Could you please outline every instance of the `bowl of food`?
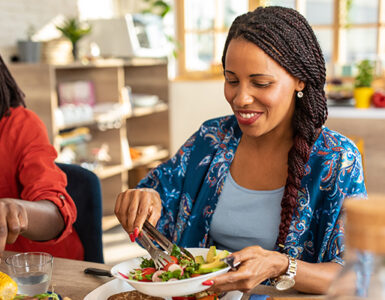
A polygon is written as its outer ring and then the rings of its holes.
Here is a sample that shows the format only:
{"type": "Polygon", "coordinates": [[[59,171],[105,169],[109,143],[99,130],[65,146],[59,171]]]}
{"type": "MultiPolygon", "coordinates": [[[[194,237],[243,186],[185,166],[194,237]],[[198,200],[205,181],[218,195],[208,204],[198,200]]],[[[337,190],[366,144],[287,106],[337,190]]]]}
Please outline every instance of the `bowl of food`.
{"type": "Polygon", "coordinates": [[[165,267],[159,270],[155,269],[152,261],[149,256],[131,259],[116,265],[111,269],[111,274],[115,277],[127,282],[138,291],[148,295],[160,297],[171,297],[188,295],[204,291],[210,287],[201,283],[221,274],[228,272],[230,268],[221,260],[230,254],[227,250],[218,250],[213,246],[209,248],[187,248],[188,251],[193,254],[195,260],[190,259],[182,254],[176,248],[172,255],[173,261],[168,263],[165,267]]]}

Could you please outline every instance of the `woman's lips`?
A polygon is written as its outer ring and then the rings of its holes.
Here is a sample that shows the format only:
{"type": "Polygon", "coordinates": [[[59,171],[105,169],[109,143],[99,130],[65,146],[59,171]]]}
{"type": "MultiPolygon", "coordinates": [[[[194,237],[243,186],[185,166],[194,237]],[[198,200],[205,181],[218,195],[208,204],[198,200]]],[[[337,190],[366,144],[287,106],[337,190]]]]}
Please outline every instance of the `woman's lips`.
{"type": "Polygon", "coordinates": [[[239,123],[243,125],[249,125],[255,122],[262,114],[262,112],[248,111],[237,111],[235,115],[239,123]]]}

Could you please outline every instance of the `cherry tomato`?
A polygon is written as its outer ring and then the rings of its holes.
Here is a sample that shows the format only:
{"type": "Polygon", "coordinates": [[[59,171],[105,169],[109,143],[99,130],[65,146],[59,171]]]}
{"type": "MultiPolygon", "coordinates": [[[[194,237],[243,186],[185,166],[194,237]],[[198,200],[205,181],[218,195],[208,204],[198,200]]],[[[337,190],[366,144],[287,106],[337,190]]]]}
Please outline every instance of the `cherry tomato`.
{"type": "Polygon", "coordinates": [[[173,262],[177,264],[179,263],[178,259],[174,256],[170,256],[173,262]]]}
{"type": "Polygon", "coordinates": [[[148,268],[144,268],[143,267],[142,272],[143,277],[145,275],[152,274],[157,271],[155,270],[157,269],[150,267],[146,267],[148,268]]]}
{"type": "Polygon", "coordinates": [[[135,279],[139,281],[146,282],[150,282],[152,281],[151,277],[150,279],[146,278],[145,274],[146,275],[152,275],[156,270],[156,269],[151,267],[147,267],[147,268],[140,269],[136,269],[136,271],[140,271],[141,272],[137,275],[135,275],[135,279]],[[141,276],[141,279],[139,279],[140,277],[138,276],[141,276]]]}

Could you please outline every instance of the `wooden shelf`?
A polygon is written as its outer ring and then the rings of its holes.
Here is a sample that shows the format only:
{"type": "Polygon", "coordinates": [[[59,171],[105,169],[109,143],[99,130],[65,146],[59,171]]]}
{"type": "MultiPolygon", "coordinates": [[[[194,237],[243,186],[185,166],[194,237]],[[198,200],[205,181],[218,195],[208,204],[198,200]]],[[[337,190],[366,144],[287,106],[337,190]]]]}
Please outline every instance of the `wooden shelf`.
{"type": "Polygon", "coordinates": [[[60,131],[79,127],[88,127],[92,137],[79,152],[79,157],[83,155],[92,155],[88,153],[80,153],[85,151],[90,152],[95,148],[99,148],[104,144],[108,145],[108,153],[111,158],[112,165],[95,170],[95,172],[101,181],[103,200],[103,214],[108,215],[113,213],[116,197],[119,192],[128,188],[129,182],[144,175],[137,172],[129,172],[135,168],[144,166],[158,160],[167,158],[169,154],[169,122],[168,107],[169,85],[167,69],[167,59],[161,58],[134,58],[129,60],[117,59],[110,59],[87,62],[78,62],[65,65],[29,64],[20,63],[10,64],[9,68],[20,87],[26,94],[26,105],[40,117],[46,126],[50,140],[58,152],[62,150],[57,138],[60,131]],[[96,105],[110,103],[124,104],[122,92],[125,87],[130,86],[132,93],[155,95],[163,101],[152,107],[135,107],[130,114],[120,116],[116,114],[111,118],[111,122],[121,117],[121,128],[99,128],[97,118],[65,125],[59,123],[55,113],[59,107],[58,85],[62,82],[89,81],[93,84],[96,105]],[[149,145],[151,144],[160,145],[161,150],[148,156],[144,156],[131,163],[129,156],[129,145],[149,145]],[[133,177],[129,181],[129,175],[133,177]]]}
{"type": "Polygon", "coordinates": [[[113,176],[118,175],[125,171],[128,171],[130,168],[130,166],[118,165],[115,165],[111,166],[105,166],[99,169],[94,170],[94,173],[101,179],[105,179],[113,176]]]}
{"type": "Polygon", "coordinates": [[[105,166],[101,168],[99,168],[93,171],[100,179],[105,179],[122,173],[133,169],[138,167],[147,165],[152,162],[164,159],[168,157],[170,152],[166,149],[162,149],[153,155],[143,156],[137,159],[132,161],[132,164],[128,166],[120,165],[105,166]]]}
{"type": "Polygon", "coordinates": [[[159,112],[162,112],[168,110],[168,106],[166,103],[162,102],[159,103],[153,106],[147,107],[135,107],[130,117],[138,117],[148,115],[159,112]]]}
{"type": "Polygon", "coordinates": [[[169,155],[169,151],[165,149],[160,149],[156,154],[148,156],[144,156],[139,158],[135,160],[133,160],[132,167],[129,169],[133,169],[137,167],[146,165],[154,161],[156,161],[164,159],[168,157],[169,155]]]}
{"type": "Polygon", "coordinates": [[[376,108],[360,109],[353,107],[342,107],[331,106],[329,107],[328,108],[328,117],[335,118],[359,119],[385,119],[385,108],[376,108]]]}
{"type": "MultiPolygon", "coordinates": [[[[131,114],[124,115],[123,114],[122,119],[126,119],[145,116],[160,112],[163,112],[168,110],[168,106],[165,102],[161,102],[153,106],[147,107],[137,107],[133,108],[133,110],[131,114]]],[[[77,122],[60,126],[57,126],[57,130],[60,131],[70,129],[77,127],[86,127],[93,126],[97,124],[97,121],[94,119],[89,121],[81,122],[77,122]]],[[[111,121],[113,121],[112,118],[111,121]]]]}

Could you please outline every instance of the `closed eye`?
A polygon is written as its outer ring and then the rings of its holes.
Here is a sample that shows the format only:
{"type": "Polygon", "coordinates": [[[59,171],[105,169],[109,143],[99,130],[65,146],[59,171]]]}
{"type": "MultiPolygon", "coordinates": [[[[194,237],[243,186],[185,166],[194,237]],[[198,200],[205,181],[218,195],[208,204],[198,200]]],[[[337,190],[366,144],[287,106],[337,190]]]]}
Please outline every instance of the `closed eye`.
{"type": "Polygon", "coordinates": [[[235,85],[239,83],[239,82],[240,81],[236,80],[232,79],[234,80],[226,78],[226,82],[230,84],[231,85],[235,85]]]}
{"type": "Polygon", "coordinates": [[[265,88],[271,85],[270,81],[269,83],[263,83],[263,84],[261,83],[253,82],[253,85],[256,87],[261,88],[265,88]]]}

